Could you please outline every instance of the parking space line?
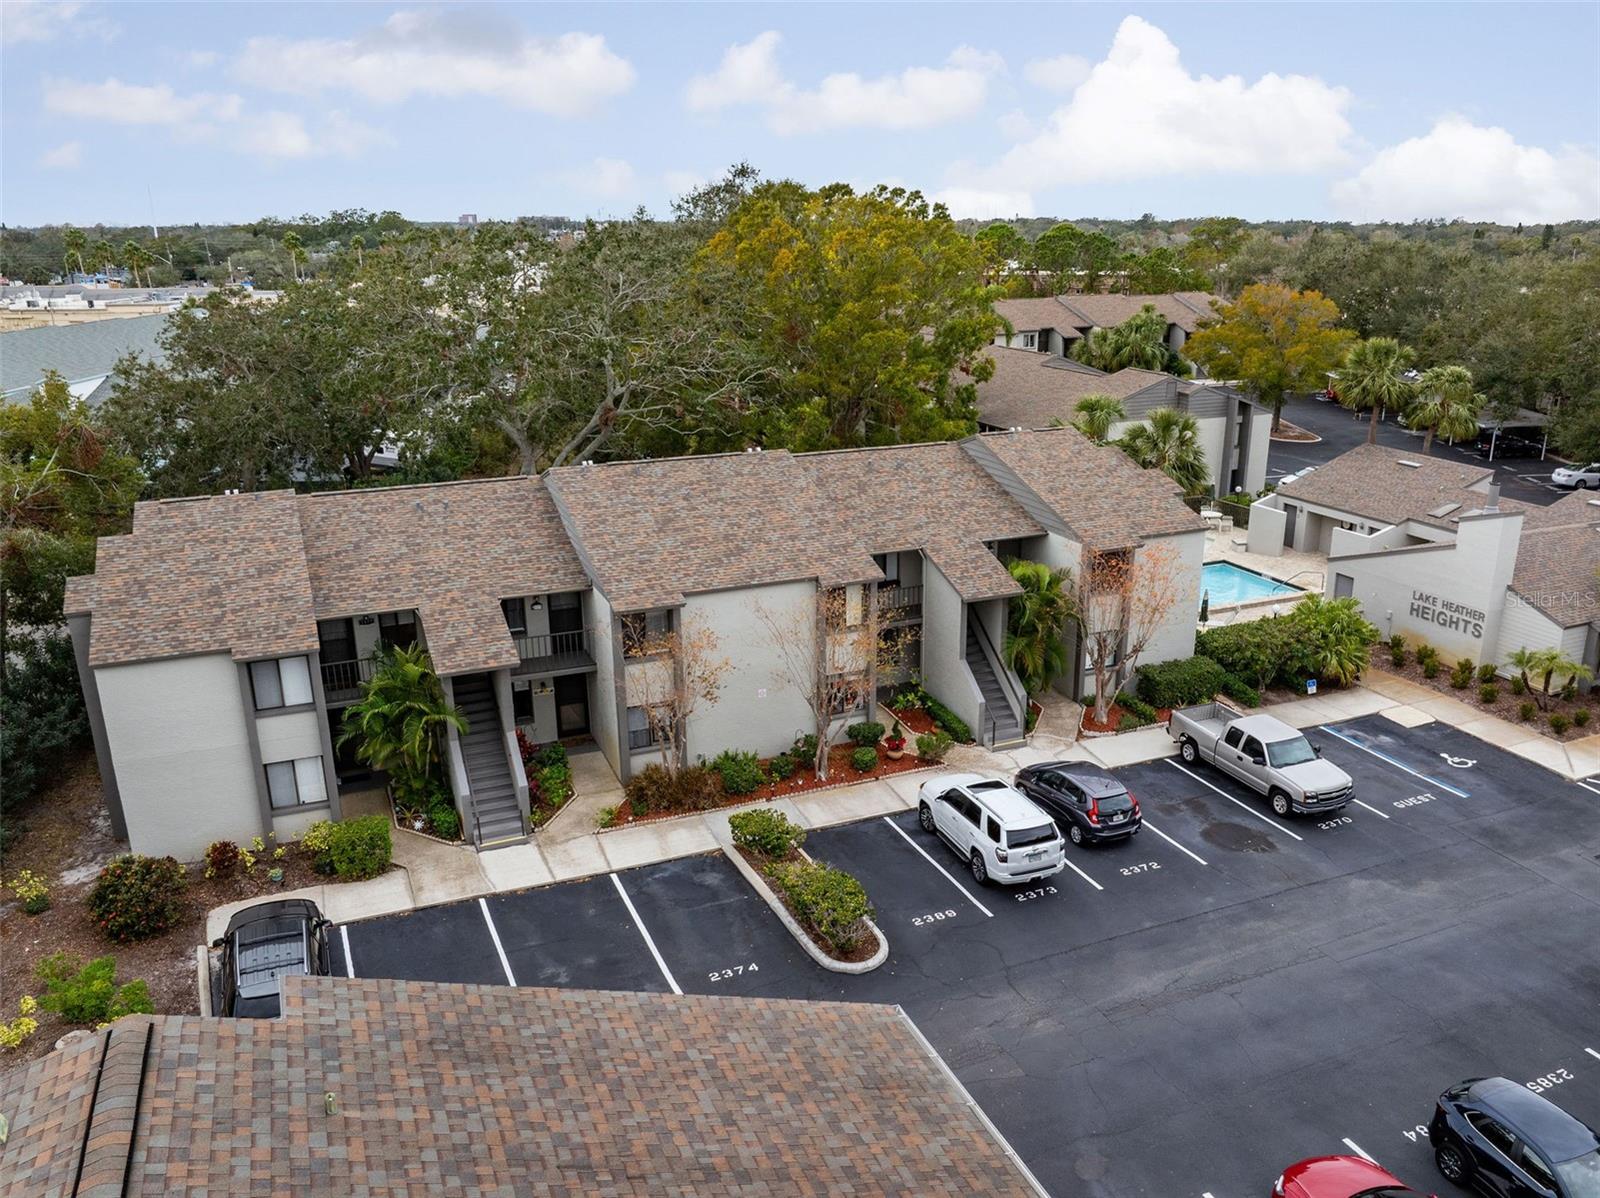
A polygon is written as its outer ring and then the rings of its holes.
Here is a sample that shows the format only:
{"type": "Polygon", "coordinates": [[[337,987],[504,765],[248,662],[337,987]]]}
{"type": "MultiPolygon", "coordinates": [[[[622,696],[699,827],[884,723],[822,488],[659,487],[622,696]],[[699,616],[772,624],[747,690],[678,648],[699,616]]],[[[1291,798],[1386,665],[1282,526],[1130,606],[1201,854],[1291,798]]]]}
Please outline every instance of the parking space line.
{"type": "Polygon", "coordinates": [[[1386,820],[1391,818],[1388,814],[1361,801],[1352,799],[1356,804],[1376,815],[1386,820]]]}
{"type": "Polygon", "coordinates": [[[1256,811],[1247,804],[1224,791],[1213,784],[1195,774],[1177,762],[1169,758],[1166,763],[1225,798],[1256,818],[1294,839],[1303,842],[1304,838],[1268,817],[1256,811]]]}
{"type": "Polygon", "coordinates": [[[1164,840],[1203,866],[1208,864],[1205,860],[1157,828],[1146,817],[1143,821],[1143,826],[1154,832],[1164,840]]]}
{"type": "Polygon", "coordinates": [[[485,898],[479,897],[479,904],[493,943],[509,985],[513,987],[518,986],[485,898]]]}
{"type": "Polygon", "coordinates": [[[629,913],[666,981],[674,994],[682,995],[682,991],[672,974],[634,906],[618,875],[614,871],[610,876],[629,913]]]}
{"type": "Polygon", "coordinates": [[[1388,755],[1363,744],[1349,736],[1327,725],[1322,725],[1318,730],[1329,734],[1435,787],[1442,789],[1459,798],[1469,798],[1468,793],[1414,769],[1388,755]]]}
{"type": "Polygon", "coordinates": [[[1600,1060],[1600,1051],[1587,1047],[1583,1051],[1599,1060],[1600,1060]]]}
{"type": "Polygon", "coordinates": [[[1347,1138],[1343,1138],[1342,1142],[1360,1157],[1375,1165],[1379,1163],[1375,1159],[1351,1139],[1347,1138]]]}
{"type": "Polygon", "coordinates": [[[347,977],[352,979],[356,976],[354,970],[347,925],[340,925],[340,931],[341,941],[346,962],[347,977]]]}
{"type": "Polygon", "coordinates": [[[1577,784],[1581,787],[1594,793],[1600,796],[1600,788],[1590,784],[1594,779],[1578,780],[1577,784]]]}
{"type": "Polygon", "coordinates": [[[1098,891],[1103,891],[1104,887],[1093,879],[1064,856],[1064,864],[1081,878],[1093,887],[1098,891]]]}
{"type": "Polygon", "coordinates": [[[895,823],[889,816],[883,816],[884,821],[897,833],[918,853],[957,889],[980,911],[987,917],[993,918],[993,913],[974,897],[971,893],[895,823]]]}

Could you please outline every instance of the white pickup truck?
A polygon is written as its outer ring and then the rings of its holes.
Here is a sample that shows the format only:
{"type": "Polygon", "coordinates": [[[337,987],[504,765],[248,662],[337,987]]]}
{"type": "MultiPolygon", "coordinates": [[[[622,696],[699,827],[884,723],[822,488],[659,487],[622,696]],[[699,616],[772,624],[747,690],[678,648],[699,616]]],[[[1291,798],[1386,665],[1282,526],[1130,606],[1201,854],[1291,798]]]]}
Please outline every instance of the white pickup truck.
{"type": "Polygon", "coordinates": [[[1207,762],[1267,797],[1272,810],[1279,815],[1333,812],[1347,805],[1353,797],[1353,780],[1341,769],[1323,758],[1301,732],[1268,715],[1244,715],[1225,704],[1216,702],[1172,711],[1168,726],[1169,734],[1179,745],[1181,758],[1188,764],[1207,762]]]}

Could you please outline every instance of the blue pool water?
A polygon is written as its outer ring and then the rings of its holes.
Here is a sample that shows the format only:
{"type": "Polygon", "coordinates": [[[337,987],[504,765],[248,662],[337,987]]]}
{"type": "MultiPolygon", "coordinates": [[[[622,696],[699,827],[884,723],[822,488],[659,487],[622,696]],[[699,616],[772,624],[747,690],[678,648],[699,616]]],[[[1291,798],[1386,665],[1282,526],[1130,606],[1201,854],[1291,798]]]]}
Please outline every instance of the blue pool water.
{"type": "Polygon", "coordinates": [[[1295,595],[1301,593],[1300,589],[1280,582],[1228,562],[1216,562],[1203,565],[1202,578],[1202,591],[1209,594],[1211,607],[1225,606],[1278,596],[1295,595]]]}

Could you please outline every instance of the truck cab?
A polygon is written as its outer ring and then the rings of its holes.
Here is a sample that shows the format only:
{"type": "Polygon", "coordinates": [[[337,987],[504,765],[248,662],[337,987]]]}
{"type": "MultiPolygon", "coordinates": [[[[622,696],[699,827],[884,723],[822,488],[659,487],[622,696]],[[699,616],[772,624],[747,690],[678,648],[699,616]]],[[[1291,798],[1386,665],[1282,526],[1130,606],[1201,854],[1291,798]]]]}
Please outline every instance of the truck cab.
{"type": "Polygon", "coordinates": [[[1169,722],[1169,734],[1178,743],[1180,755],[1186,764],[1209,763],[1266,797],[1276,815],[1319,814],[1340,810],[1353,799],[1353,781],[1347,773],[1322,757],[1301,732],[1269,715],[1244,715],[1218,702],[1174,711],[1169,722]]]}

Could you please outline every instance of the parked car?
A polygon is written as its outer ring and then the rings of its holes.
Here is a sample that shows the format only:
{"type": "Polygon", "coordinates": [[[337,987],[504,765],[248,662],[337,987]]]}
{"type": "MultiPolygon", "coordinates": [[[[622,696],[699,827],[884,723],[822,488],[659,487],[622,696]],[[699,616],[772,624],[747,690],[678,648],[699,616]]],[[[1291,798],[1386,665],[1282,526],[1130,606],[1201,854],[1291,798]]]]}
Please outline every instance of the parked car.
{"type": "Polygon", "coordinates": [[[1600,488],[1600,461],[1583,465],[1576,465],[1569,467],[1559,467],[1552,471],[1551,479],[1554,485],[1577,489],[1600,488]]]}
{"type": "Polygon", "coordinates": [[[949,774],[936,777],[923,784],[919,792],[919,823],[925,831],[939,835],[967,864],[976,882],[991,880],[1002,883],[1037,881],[1051,876],[1065,868],[1064,843],[1057,827],[1047,813],[1005,782],[975,774],[949,774]]]}
{"type": "Polygon", "coordinates": [[[274,1018],[281,1013],[281,979],[292,974],[327,977],[331,969],[326,929],[331,926],[314,902],[303,899],[282,899],[253,906],[234,913],[223,936],[212,944],[222,950],[217,1015],[245,1018],[274,1018]]]}
{"type": "Polygon", "coordinates": [[[1168,725],[1169,735],[1179,744],[1181,760],[1189,764],[1208,762],[1266,797],[1277,815],[1338,811],[1353,798],[1353,780],[1341,768],[1323,759],[1301,732],[1269,715],[1246,716],[1219,702],[1173,710],[1168,725]]]}
{"type": "Polygon", "coordinates": [[[1014,780],[1014,787],[1046,811],[1074,844],[1095,843],[1125,839],[1137,834],[1142,829],[1142,814],[1138,801],[1115,776],[1100,768],[1082,763],[1056,761],[1035,764],[1018,771],[1014,780]]]}
{"type": "Polygon", "coordinates": [[[1285,1169],[1272,1188],[1272,1198],[1422,1198],[1418,1191],[1413,1190],[1379,1165],[1357,1156],[1324,1156],[1304,1160],[1285,1169]]]}
{"type": "Polygon", "coordinates": [[[1475,443],[1475,449],[1479,456],[1488,457],[1492,455],[1493,459],[1541,457],[1545,451],[1545,444],[1542,436],[1534,436],[1523,433],[1504,431],[1494,434],[1487,430],[1480,433],[1475,443]]]}
{"type": "Polygon", "coordinates": [[[1428,1130],[1438,1169],[1448,1180],[1502,1198],[1600,1198],[1600,1135],[1538,1093],[1502,1077],[1471,1079],[1447,1090],[1439,1098],[1428,1130]]]}

